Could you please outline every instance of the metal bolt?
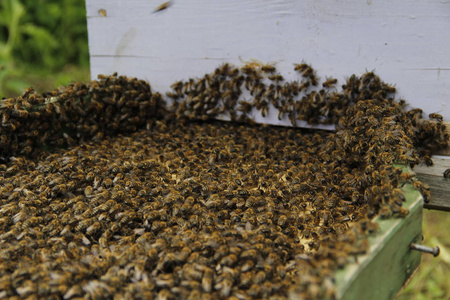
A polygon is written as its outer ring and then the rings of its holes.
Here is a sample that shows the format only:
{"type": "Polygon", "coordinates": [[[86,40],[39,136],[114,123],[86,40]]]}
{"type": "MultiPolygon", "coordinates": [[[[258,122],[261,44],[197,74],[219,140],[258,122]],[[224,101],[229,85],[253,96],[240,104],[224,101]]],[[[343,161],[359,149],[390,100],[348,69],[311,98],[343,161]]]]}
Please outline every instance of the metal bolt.
{"type": "Polygon", "coordinates": [[[437,246],[433,248],[426,246],[418,244],[411,243],[409,246],[409,248],[413,250],[417,250],[423,252],[433,254],[434,257],[436,257],[439,255],[440,251],[439,247],[437,246]]]}

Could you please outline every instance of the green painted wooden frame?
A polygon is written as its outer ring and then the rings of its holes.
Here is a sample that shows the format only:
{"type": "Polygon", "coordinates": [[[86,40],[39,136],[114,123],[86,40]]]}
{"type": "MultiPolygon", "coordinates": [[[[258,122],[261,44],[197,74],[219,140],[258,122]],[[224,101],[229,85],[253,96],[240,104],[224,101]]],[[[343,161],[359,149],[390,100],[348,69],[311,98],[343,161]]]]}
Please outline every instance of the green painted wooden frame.
{"type": "Polygon", "coordinates": [[[404,207],[408,208],[410,212],[405,218],[400,218],[382,219],[378,217],[374,220],[379,223],[379,230],[377,234],[369,238],[370,246],[370,250],[368,254],[358,257],[356,262],[346,266],[345,268],[336,272],[336,282],[338,299],[363,299],[367,300],[372,299],[380,300],[387,299],[393,299],[399,291],[409,280],[418,268],[421,260],[421,252],[410,250],[409,243],[421,243],[422,239],[422,227],[423,199],[419,192],[412,188],[411,184],[406,184],[404,188],[406,200],[404,207]]]}

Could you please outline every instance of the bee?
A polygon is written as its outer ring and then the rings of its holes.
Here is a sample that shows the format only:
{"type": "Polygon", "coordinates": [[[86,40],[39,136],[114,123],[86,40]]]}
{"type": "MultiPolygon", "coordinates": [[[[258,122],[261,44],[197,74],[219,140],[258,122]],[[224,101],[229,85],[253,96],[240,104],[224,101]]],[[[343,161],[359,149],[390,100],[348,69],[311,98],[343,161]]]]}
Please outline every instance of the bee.
{"type": "MultiPolygon", "coordinates": [[[[165,273],[167,274],[161,274],[154,279],[157,287],[173,287],[175,283],[175,279],[173,274],[169,273],[165,273]]],[[[168,298],[164,298],[162,299],[166,299],[168,298]]]]}
{"type": "Polygon", "coordinates": [[[61,230],[60,235],[64,237],[72,237],[73,235],[73,233],[71,231],[71,226],[69,225],[67,225],[61,230]]]}
{"type": "Polygon", "coordinates": [[[37,290],[37,285],[30,281],[31,280],[26,280],[28,281],[25,281],[24,285],[17,288],[16,289],[16,290],[20,297],[24,298],[28,296],[29,295],[35,294],[37,290]]]}
{"type": "Polygon", "coordinates": [[[95,176],[93,182],[93,184],[92,188],[94,189],[98,189],[102,181],[102,180],[99,176],[95,176]]]}
{"type": "Polygon", "coordinates": [[[2,123],[3,128],[9,131],[15,131],[17,129],[17,125],[12,122],[14,120],[10,120],[10,122],[4,123],[2,123]]]}
{"type": "Polygon", "coordinates": [[[446,169],[443,174],[443,177],[448,179],[449,177],[450,179],[450,169],[446,169]]]}
{"type": "Polygon", "coordinates": [[[302,76],[303,77],[309,77],[313,75],[313,71],[314,71],[310,66],[304,63],[296,65],[295,66],[294,70],[299,72],[302,76]]]}
{"type": "Polygon", "coordinates": [[[56,195],[63,194],[67,194],[67,185],[65,184],[58,184],[60,185],[56,185],[51,189],[54,194],[56,195]]]}
{"type": "Polygon", "coordinates": [[[328,88],[332,87],[337,83],[337,79],[333,78],[327,78],[325,82],[322,83],[322,85],[324,88],[328,88]]]}
{"type": "Polygon", "coordinates": [[[439,114],[435,113],[430,113],[429,115],[429,119],[433,119],[439,122],[443,122],[443,116],[439,114]]]}
{"type": "Polygon", "coordinates": [[[239,103],[237,110],[242,112],[243,113],[247,114],[250,113],[253,108],[253,105],[249,102],[241,100],[241,101],[237,102],[239,103]]]}
{"type": "Polygon", "coordinates": [[[20,170],[20,169],[19,165],[15,164],[10,167],[6,169],[6,174],[11,175],[18,173],[20,170]]]}
{"type": "Polygon", "coordinates": [[[384,205],[380,207],[378,214],[379,214],[381,218],[385,219],[390,217],[392,215],[392,211],[390,207],[388,205],[384,205]]]}
{"type": "Polygon", "coordinates": [[[422,158],[423,162],[425,162],[425,163],[429,168],[429,166],[433,166],[434,164],[434,163],[430,156],[427,155],[422,158]]]}
{"type": "Polygon", "coordinates": [[[231,280],[226,278],[220,282],[216,284],[215,284],[214,288],[217,290],[219,290],[220,295],[223,297],[229,297],[233,283],[231,280]]]}
{"type": "Polygon", "coordinates": [[[26,219],[22,224],[22,229],[26,229],[42,222],[42,217],[33,217],[26,219]]]}
{"type": "Polygon", "coordinates": [[[201,280],[201,285],[203,290],[208,293],[211,292],[213,283],[213,277],[214,273],[212,269],[206,269],[201,280]]]}
{"type": "Polygon", "coordinates": [[[393,214],[398,216],[402,218],[406,217],[409,213],[409,210],[401,206],[399,206],[395,205],[392,209],[393,214]]]}
{"type": "MultiPolygon", "coordinates": [[[[292,284],[292,278],[299,278],[305,297],[314,295],[318,298],[334,294],[329,275],[330,269],[343,267],[351,256],[365,252],[370,246],[361,240],[367,234],[377,231],[377,223],[369,221],[378,213],[379,217],[404,216],[409,212],[401,206],[405,199],[401,187],[408,182],[426,196],[430,189],[418,183],[414,173],[403,174],[389,166],[394,160],[415,161],[418,153],[424,158],[432,153],[428,148],[410,152],[409,147],[430,132],[437,136],[443,129],[439,122],[424,122],[420,110],[402,114],[400,104],[385,98],[392,90],[373,74],[348,78],[343,92],[329,92],[338,82],[327,76],[322,89],[313,87],[319,81],[312,67],[304,63],[295,66],[302,77],[301,81],[287,82],[281,79],[274,66],[251,62],[240,69],[226,63],[202,78],[176,82],[170,87],[178,102],[168,111],[167,120],[141,121],[155,113],[162,100],[158,93],[151,94],[148,84],[121,76],[107,76],[90,85],[75,84],[45,95],[38,109],[40,116],[12,100],[10,107],[0,102],[4,117],[21,132],[29,121],[19,124],[16,110],[26,110],[33,123],[23,137],[13,138],[2,125],[0,133],[4,138],[1,159],[0,195],[6,201],[0,209],[0,228],[13,227],[1,235],[2,240],[15,243],[0,255],[11,260],[24,250],[36,248],[45,261],[55,252],[54,262],[88,255],[91,264],[106,272],[102,278],[108,288],[91,279],[71,291],[71,281],[51,286],[41,297],[52,293],[77,297],[79,289],[90,298],[111,297],[110,285],[119,287],[124,278],[132,282],[117,295],[129,298],[155,296],[162,290],[169,290],[172,295],[162,293],[161,297],[186,298],[208,297],[214,293],[224,298],[267,298],[286,291],[292,284]],[[339,124],[336,133],[322,135],[253,124],[244,125],[168,121],[172,116],[176,119],[204,119],[222,112],[242,121],[251,122],[253,107],[263,115],[278,114],[281,119],[288,116],[292,123],[298,119],[339,124]],[[35,167],[31,161],[11,155],[27,147],[34,147],[38,138],[48,145],[71,144],[63,134],[55,136],[50,131],[67,128],[74,142],[84,140],[84,144],[40,157],[35,167]],[[55,118],[64,112],[71,121],[53,126],[52,121],[44,121],[46,105],[55,118]],[[143,124],[153,133],[109,137],[113,133],[135,130],[143,124]],[[253,99],[241,100],[243,83],[253,99]],[[112,129],[97,122],[100,113],[112,129]],[[98,133],[105,138],[101,141],[88,142],[98,133]],[[51,247],[45,247],[45,234],[50,236],[51,247]],[[120,269],[109,268],[117,259],[120,269]],[[87,112],[98,116],[87,121],[87,112]],[[150,279],[143,269],[153,270],[150,279]],[[76,94],[89,94],[86,100],[76,94]],[[62,249],[67,238],[67,251],[62,249]],[[346,151],[356,154],[348,158],[346,151]]],[[[88,272],[85,266],[77,264],[66,266],[79,275],[88,272]]],[[[24,283],[15,273],[19,289],[24,283]]],[[[64,277],[54,272],[52,281],[64,277]]]]}
{"type": "Polygon", "coordinates": [[[176,95],[180,95],[182,94],[183,82],[181,81],[177,81],[170,85],[171,89],[174,90],[176,95]]]}
{"type": "Polygon", "coordinates": [[[238,257],[234,254],[231,254],[223,258],[222,259],[219,263],[221,265],[223,265],[231,267],[238,261],[238,257]]]}
{"type": "Polygon", "coordinates": [[[0,145],[5,146],[8,144],[9,139],[7,135],[3,134],[1,135],[0,136],[0,145]]]}
{"type": "Polygon", "coordinates": [[[261,66],[261,71],[265,73],[271,74],[275,72],[276,70],[275,66],[274,66],[270,64],[266,64],[261,66]]]}
{"type": "Polygon", "coordinates": [[[91,197],[93,193],[93,187],[91,186],[86,186],[84,190],[84,193],[86,197],[91,197]]]}
{"type": "Polygon", "coordinates": [[[400,178],[399,178],[402,183],[403,181],[403,185],[404,184],[408,182],[412,182],[415,181],[416,173],[414,172],[405,172],[400,174],[400,178]]]}
{"type": "Polygon", "coordinates": [[[275,75],[270,75],[269,74],[268,79],[273,81],[277,83],[283,81],[284,81],[284,77],[282,75],[278,74],[273,74],[275,75]]]}
{"type": "Polygon", "coordinates": [[[257,258],[257,251],[254,249],[249,249],[244,251],[243,251],[240,256],[240,259],[245,260],[253,260],[257,258]]]}
{"type": "Polygon", "coordinates": [[[26,220],[28,216],[25,211],[22,210],[20,211],[12,217],[14,223],[16,223],[26,220]]]}
{"type": "Polygon", "coordinates": [[[365,233],[366,231],[370,234],[377,232],[379,228],[379,224],[375,222],[370,222],[372,221],[369,220],[361,222],[361,228],[365,233]]]}
{"type": "Polygon", "coordinates": [[[299,64],[294,64],[294,70],[300,72],[304,72],[306,70],[310,68],[311,67],[307,64],[303,62],[299,64]]]}
{"type": "Polygon", "coordinates": [[[259,298],[261,294],[262,290],[261,291],[261,286],[257,284],[252,284],[248,290],[248,295],[253,298],[259,298]]]}
{"type": "Polygon", "coordinates": [[[323,226],[329,226],[329,225],[334,223],[331,212],[329,211],[320,211],[319,217],[320,215],[320,220],[323,226]]]}
{"type": "Polygon", "coordinates": [[[81,296],[83,295],[83,291],[80,285],[74,285],[66,291],[63,297],[65,299],[69,299],[74,297],[81,296]]]}
{"type": "Polygon", "coordinates": [[[267,277],[265,272],[261,270],[259,271],[255,274],[253,282],[256,284],[260,284],[266,280],[266,276],[267,277]]]}
{"type": "Polygon", "coordinates": [[[86,219],[84,220],[79,222],[77,226],[75,228],[76,231],[84,231],[84,229],[85,229],[94,223],[94,220],[92,219],[86,219]]]}
{"type": "Polygon", "coordinates": [[[252,63],[246,63],[243,67],[242,65],[241,70],[244,74],[248,75],[247,80],[251,80],[252,78],[253,77],[257,75],[258,69],[260,65],[259,63],[255,63],[251,62],[252,63]]]}
{"type": "Polygon", "coordinates": [[[421,193],[425,203],[429,203],[431,198],[430,187],[425,183],[418,180],[415,180],[413,183],[413,187],[419,191],[421,193]]]}
{"type": "Polygon", "coordinates": [[[281,215],[277,221],[277,224],[283,228],[287,226],[287,221],[288,221],[286,216],[284,215],[282,215],[282,217],[281,215]]]}
{"type": "Polygon", "coordinates": [[[82,287],[85,292],[91,297],[93,298],[100,297],[106,297],[111,296],[114,290],[114,289],[105,283],[101,281],[97,280],[90,280],[82,287]]]}
{"type": "Polygon", "coordinates": [[[28,111],[19,109],[13,109],[11,112],[11,116],[18,118],[24,118],[22,119],[28,118],[29,114],[28,111]]]}

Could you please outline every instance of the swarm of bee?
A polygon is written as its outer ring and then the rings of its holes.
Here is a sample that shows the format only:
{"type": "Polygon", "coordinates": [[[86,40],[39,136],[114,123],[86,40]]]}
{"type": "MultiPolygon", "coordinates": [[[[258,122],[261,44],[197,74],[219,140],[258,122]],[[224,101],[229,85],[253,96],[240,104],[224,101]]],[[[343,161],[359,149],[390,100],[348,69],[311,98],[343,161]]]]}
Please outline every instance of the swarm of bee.
{"type": "Polygon", "coordinates": [[[0,160],[7,161],[10,156],[19,156],[34,157],[42,150],[57,147],[64,147],[73,146],[83,141],[100,140],[106,135],[111,135],[134,132],[138,129],[149,125],[156,116],[160,116],[164,103],[160,94],[151,92],[150,85],[144,81],[115,75],[111,76],[99,76],[99,81],[94,81],[88,84],[76,83],[61,87],[56,90],[40,95],[30,87],[20,96],[16,98],[2,99],[0,103],[1,124],[0,129],[0,160]]]}
{"type": "Polygon", "coordinates": [[[192,299],[285,299],[291,294],[301,298],[335,298],[334,271],[369,249],[367,236],[378,231],[373,218],[378,215],[384,218],[405,216],[403,185],[410,182],[429,201],[429,187],[414,178],[414,173],[403,173],[394,163],[413,165],[429,159],[433,150],[447,146],[448,138],[437,115],[436,122],[424,121],[420,109],[405,111],[405,102],[394,100],[395,88],[384,83],[372,71],[361,76],[352,75],[338,93],[335,79],[327,78],[320,87],[318,77],[309,65],[302,63],[295,66],[302,80],[286,82],[272,65],[248,64],[239,69],[226,63],[202,78],[175,82],[167,95],[173,102],[167,106],[161,94],[152,92],[147,82],[115,75],[85,84],[74,84],[40,96],[30,89],[18,98],[3,100],[0,105],[2,117],[1,135],[0,198],[0,299],[43,298],[192,299]],[[336,132],[277,127],[256,124],[251,120],[254,113],[266,115],[269,109],[277,110],[279,118],[288,117],[295,126],[297,120],[336,124],[336,132]],[[233,122],[215,121],[222,114],[227,115],[233,122]],[[246,91],[252,96],[246,100],[241,97],[246,91]]]}

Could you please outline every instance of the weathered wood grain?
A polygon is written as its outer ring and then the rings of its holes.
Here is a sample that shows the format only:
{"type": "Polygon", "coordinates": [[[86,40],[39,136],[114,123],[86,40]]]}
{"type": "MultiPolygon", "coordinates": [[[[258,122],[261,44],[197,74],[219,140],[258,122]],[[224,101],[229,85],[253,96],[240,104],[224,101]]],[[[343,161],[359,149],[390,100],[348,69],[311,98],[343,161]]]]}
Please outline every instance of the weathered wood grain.
{"type": "Polygon", "coordinates": [[[419,165],[414,168],[414,171],[419,179],[420,180],[426,183],[430,186],[431,195],[431,199],[430,203],[424,204],[424,208],[437,210],[450,211],[450,179],[443,178],[443,173],[445,170],[450,168],[450,158],[446,158],[443,156],[439,157],[433,157],[434,166],[428,167],[424,165],[419,165]]]}
{"type": "Polygon", "coordinates": [[[426,174],[418,174],[418,178],[429,185],[431,190],[431,199],[429,203],[424,203],[424,208],[437,210],[448,211],[450,212],[450,179],[446,179],[444,178],[426,174]]]}

